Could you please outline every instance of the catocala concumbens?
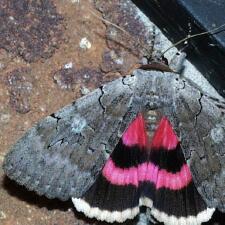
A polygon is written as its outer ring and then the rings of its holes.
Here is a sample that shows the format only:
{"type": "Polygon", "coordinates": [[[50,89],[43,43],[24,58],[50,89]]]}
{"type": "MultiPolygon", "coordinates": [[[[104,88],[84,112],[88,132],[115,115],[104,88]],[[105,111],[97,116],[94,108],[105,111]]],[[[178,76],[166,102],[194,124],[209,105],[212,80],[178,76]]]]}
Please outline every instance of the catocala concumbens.
{"type": "MultiPolygon", "coordinates": [[[[183,153],[189,165],[195,185],[208,207],[216,207],[223,211],[225,210],[225,198],[221,198],[221,192],[224,188],[225,178],[224,174],[225,134],[225,120],[224,115],[225,103],[205,95],[186,80],[180,78],[178,74],[166,72],[135,70],[132,75],[120,78],[104,85],[41,121],[32,128],[14,145],[6,157],[3,166],[6,173],[9,177],[25,187],[49,198],[58,198],[62,200],[72,199],[81,199],[94,184],[101,174],[101,170],[109,157],[118,144],[125,131],[133,124],[139,114],[143,115],[148,135],[152,137],[158,126],[153,121],[160,122],[163,118],[167,119],[179,141],[183,153]]],[[[169,221],[161,220],[167,224],[171,224],[169,221]]]]}

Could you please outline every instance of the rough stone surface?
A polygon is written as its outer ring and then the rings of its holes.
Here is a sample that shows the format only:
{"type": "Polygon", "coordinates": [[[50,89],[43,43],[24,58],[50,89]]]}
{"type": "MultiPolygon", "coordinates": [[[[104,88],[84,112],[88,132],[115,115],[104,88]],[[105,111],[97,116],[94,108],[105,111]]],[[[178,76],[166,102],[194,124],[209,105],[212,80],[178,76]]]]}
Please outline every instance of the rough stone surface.
{"type": "Polygon", "coordinates": [[[19,113],[23,113],[22,114],[26,113],[30,111],[30,97],[32,93],[33,86],[34,80],[32,79],[31,72],[29,68],[19,68],[12,71],[8,74],[7,74],[5,82],[8,87],[9,94],[10,98],[9,103],[11,107],[19,113]]]}
{"type": "Polygon", "coordinates": [[[102,73],[98,70],[93,69],[84,67],[84,68],[76,70],[74,67],[70,68],[65,68],[65,65],[64,68],[62,68],[57,71],[53,74],[53,78],[57,85],[62,89],[71,89],[76,85],[80,85],[83,87],[88,87],[93,89],[95,87],[101,84],[102,78],[102,73]]]}
{"type": "Polygon", "coordinates": [[[152,30],[147,29],[144,25],[137,13],[136,7],[127,0],[125,1],[118,0],[105,2],[100,0],[95,0],[97,9],[101,12],[105,20],[106,28],[106,35],[107,45],[110,50],[105,52],[103,56],[103,62],[102,69],[105,71],[112,69],[123,72],[127,72],[132,61],[139,64],[143,56],[147,56],[151,58],[152,51],[154,43],[154,36],[152,30]],[[115,26],[118,26],[122,29],[119,29],[115,26]],[[109,21],[110,23],[106,22],[109,21]]]}
{"type": "Polygon", "coordinates": [[[54,52],[56,47],[58,47],[63,32],[62,21],[63,17],[57,13],[54,5],[51,0],[40,1],[32,0],[2,0],[0,3],[0,47],[8,51],[13,55],[17,55],[21,56],[25,61],[32,62],[40,58],[49,58],[54,52]]]}

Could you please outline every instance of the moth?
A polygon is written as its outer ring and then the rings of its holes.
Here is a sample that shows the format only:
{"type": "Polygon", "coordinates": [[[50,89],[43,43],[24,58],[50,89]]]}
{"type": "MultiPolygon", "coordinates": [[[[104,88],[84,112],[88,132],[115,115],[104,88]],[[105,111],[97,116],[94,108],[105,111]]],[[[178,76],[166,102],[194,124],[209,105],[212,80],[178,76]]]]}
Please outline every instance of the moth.
{"type": "Polygon", "coordinates": [[[154,218],[166,225],[198,225],[210,219],[216,207],[223,211],[225,207],[225,202],[220,191],[224,189],[224,174],[225,124],[224,112],[225,108],[225,103],[204,94],[187,80],[172,72],[148,71],[137,69],[130,75],[117,79],[104,85],[40,121],[25,134],[12,148],[5,158],[3,168],[8,177],[30,190],[33,190],[40,195],[44,195],[51,199],[56,198],[63,200],[72,199],[76,210],[83,212],[86,216],[111,223],[116,222],[123,222],[138,215],[141,206],[149,207],[154,218]]]}

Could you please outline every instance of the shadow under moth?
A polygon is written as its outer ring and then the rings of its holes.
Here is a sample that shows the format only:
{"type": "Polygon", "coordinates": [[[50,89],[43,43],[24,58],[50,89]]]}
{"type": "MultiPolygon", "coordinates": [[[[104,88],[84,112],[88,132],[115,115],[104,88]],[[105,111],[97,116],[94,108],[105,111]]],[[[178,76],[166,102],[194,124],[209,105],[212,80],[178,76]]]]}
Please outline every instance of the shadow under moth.
{"type": "Polygon", "coordinates": [[[57,198],[63,200],[67,200],[72,198],[75,208],[89,217],[108,222],[123,222],[134,217],[139,214],[140,206],[149,207],[153,217],[166,225],[198,225],[210,219],[215,209],[225,211],[225,195],[220,192],[224,190],[225,178],[225,120],[224,116],[225,108],[225,103],[204,94],[185,79],[181,79],[177,73],[139,70],[134,71],[132,75],[122,77],[106,84],[42,120],[27,132],[12,148],[5,158],[3,167],[7,176],[25,187],[49,198],[57,198]]]}

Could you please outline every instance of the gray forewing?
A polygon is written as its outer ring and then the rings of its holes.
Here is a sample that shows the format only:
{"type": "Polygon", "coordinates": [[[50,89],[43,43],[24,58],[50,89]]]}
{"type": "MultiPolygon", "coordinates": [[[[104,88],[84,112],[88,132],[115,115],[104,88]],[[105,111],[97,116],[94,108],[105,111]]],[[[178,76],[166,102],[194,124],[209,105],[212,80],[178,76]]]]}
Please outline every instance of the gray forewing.
{"type": "Polygon", "coordinates": [[[224,193],[225,181],[225,119],[224,115],[225,109],[225,104],[219,100],[204,95],[201,91],[194,87],[186,81],[184,88],[180,89],[176,92],[175,108],[178,124],[179,136],[185,157],[188,160],[195,183],[200,193],[209,206],[218,208],[224,212],[225,210],[225,195],[224,193]]]}
{"type": "Polygon", "coordinates": [[[118,141],[123,120],[126,118],[127,123],[135,117],[136,112],[128,113],[130,108],[133,91],[131,87],[123,84],[123,78],[120,78],[97,89],[88,95],[79,99],[72,104],[65,107],[54,114],[45,118],[28,131],[12,148],[6,157],[4,163],[4,169],[7,175],[12,179],[41,195],[45,195],[50,198],[57,198],[66,200],[72,196],[79,196],[87,190],[94,181],[108,155],[113,149],[118,141]]]}

